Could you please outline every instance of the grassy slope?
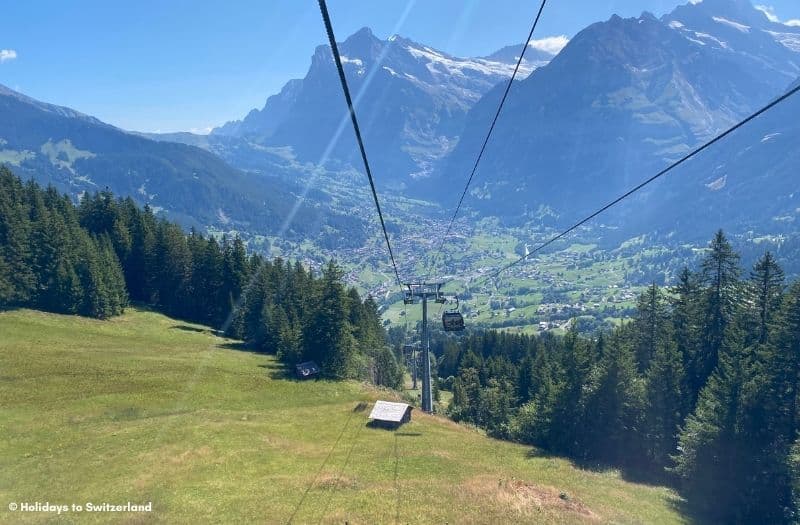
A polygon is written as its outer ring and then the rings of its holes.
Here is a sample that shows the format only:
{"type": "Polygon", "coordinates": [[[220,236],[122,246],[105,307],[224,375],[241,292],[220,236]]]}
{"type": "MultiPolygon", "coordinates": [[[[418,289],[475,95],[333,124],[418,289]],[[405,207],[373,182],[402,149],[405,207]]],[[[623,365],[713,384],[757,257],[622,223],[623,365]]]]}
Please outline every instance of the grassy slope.
{"type": "Polygon", "coordinates": [[[441,418],[414,413],[414,421],[397,433],[365,427],[366,413],[353,411],[358,402],[373,400],[380,394],[355,383],[301,383],[279,379],[280,369],[272,357],[235,350],[233,343],[216,337],[202,327],[187,325],[154,313],[133,310],[119,319],[103,322],[22,310],[0,315],[0,523],[53,519],[53,515],[9,513],[7,502],[34,501],[57,503],[153,501],[152,514],[73,514],[62,521],[167,522],[244,522],[286,523],[295,510],[294,523],[476,523],[565,522],[674,523],[684,521],[675,509],[677,500],[670,490],[625,482],[614,472],[594,473],[575,469],[568,461],[531,454],[531,449],[494,440],[441,418]],[[557,497],[562,490],[569,495],[566,501],[557,497]]]}

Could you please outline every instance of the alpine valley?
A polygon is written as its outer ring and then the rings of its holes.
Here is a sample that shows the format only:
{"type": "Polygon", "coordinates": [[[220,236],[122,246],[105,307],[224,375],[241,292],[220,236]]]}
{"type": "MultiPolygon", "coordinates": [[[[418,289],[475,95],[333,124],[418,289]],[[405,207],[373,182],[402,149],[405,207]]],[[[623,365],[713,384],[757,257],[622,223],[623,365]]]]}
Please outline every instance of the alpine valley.
{"type": "MultiPolygon", "coordinates": [[[[473,299],[465,308],[473,323],[529,331],[618,321],[629,313],[639,288],[652,282],[671,283],[683,265],[697,260],[715,229],[724,227],[747,264],[770,247],[790,275],[800,274],[797,223],[800,218],[800,100],[789,100],[782,110],[764,115],[614,209],[493,283],[470,289],[470,284],[646,179],[786,91],[800,79],[800,27],[779,22],[746,0],[708,0],[682,5],[660,19],[648,13],[627,20],[616,16],[585,28],[571,39],[553,36],[530,42],[505,106],[457,221],[438,258],[437,249],[523,46],[510,46],[481,57],[457,57],[398,35],[383,40],[364,27],[341,43],[340,50],[403,276],[459,274],[448,290],[473,299]]],[[[107,188],[186,224],[216,233],[238,234],[256,249],[318,265],[334,257],[350,272],[346,278],[383,301],[386,324],[408,320],[388,265],[366,181],[329,46],[317,46],[305,78],[290,80],[261,107],[202,136],[189,133],[149,134],[124,131],[73,110],[40,102],[0,87],[0,160],[19,174],[52,184],[75,195],[107,188]]]]}

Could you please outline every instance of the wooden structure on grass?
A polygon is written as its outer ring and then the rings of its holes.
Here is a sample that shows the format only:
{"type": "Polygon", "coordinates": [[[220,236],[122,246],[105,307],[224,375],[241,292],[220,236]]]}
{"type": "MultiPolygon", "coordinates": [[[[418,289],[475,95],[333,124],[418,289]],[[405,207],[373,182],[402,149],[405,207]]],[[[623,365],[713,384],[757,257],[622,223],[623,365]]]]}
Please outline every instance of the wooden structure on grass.
{"type": "Polygon", "coordinates": [[[376,402],[369,416],[373,425],[392,429],[397,428],[403,424],[411,421],[411,413],[414,408],[405,403],[381,401],[376,402]]]}
{"type": "Polygon", "coordinates": [[[313,361],[308,361],[296,365],[296,374],[299,379],[308,379],[316,376],[320,374],[320,369],[318,365],[313,361]]]}

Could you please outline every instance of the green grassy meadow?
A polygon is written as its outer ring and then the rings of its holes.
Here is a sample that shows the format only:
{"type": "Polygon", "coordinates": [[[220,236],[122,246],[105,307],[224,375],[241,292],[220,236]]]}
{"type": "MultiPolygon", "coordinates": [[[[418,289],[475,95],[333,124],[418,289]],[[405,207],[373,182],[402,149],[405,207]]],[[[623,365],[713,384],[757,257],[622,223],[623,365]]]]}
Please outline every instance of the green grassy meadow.
{"type": "Polygon", "coordinates": [[[684,523],[678,497],[668,489],[627,482],[615,471],[592,472],[575,468],[569,461],[548,456],[523,446],[494,440],[443,418],[414,413],[413,421],[396,432],[366,427],[369,402],[394,396],[357,383],[288,381],[273,357],[247,352],[237,342],[217,337],[208,329],[135,308],[118,319],[102,321],[23,310],[0,313],[0,523],[410,523],[684,523]],[[152,513],[66,513],[61,515],[7,510],[11,502],[38,502],[58,504],[152,502],[152,513]]]}

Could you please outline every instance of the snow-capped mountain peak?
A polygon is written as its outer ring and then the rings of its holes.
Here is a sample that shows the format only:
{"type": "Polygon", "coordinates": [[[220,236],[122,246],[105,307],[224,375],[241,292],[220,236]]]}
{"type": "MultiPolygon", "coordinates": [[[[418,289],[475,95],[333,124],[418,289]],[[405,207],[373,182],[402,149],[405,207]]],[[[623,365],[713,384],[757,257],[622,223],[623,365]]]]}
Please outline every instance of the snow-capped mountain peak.
{"type": "MultiPolygon", "coordinates": [[[[502,51],[483,57],[458,57],[399,35],[393,35],[382,41],[368,28],[362,28],[339,44],[342,62],[356,101],[359,117],[366,129],[373,129],[369,146],[377,154],[377,170],[383,164],[393,179],[400,182],[429,173],[433,162],[451,150],[458,139],[466,112],[489,90],[512,75],[521,46],[513,46],[515,53],[502,51]]],[[[270,97],[262,110],[254,110],[241,121],[232,122],[211,132],[218,135],[230,135],[268,146],[290,146],[301,160],[319,162],[341,120],[342,110],[340,93],[331,50],[327,45],[316,47],[306,78],[288,83],[280,94],[270,97]]],[[[524,79],[535,69],[546,64],[567,41],[566,36],[538,41],[527,50],[517,78],[524,79]]],[[[346,134],[332,150],[332,160],[348,162],[354,150],[346,134]]]]}
{"type": "MultiPolygon", "coordinates": [[[[701,45],[710,45],[733,52],[746,52],[756,44],[778,63],[785,63],[786,58],[785,51],[800,53],[800,27],[782,23],[765,7],[756,7],[747,0],[705,0],[697,3],[690,3],[679,7],[663,18],[673,29],[683,32],[686,37],[701,45]],[[779,45],[773,51],[768,50],[773,42],[779,45]]],[[[796,57],[797,70],[800,70],[800,57],[796,57]]]]}

